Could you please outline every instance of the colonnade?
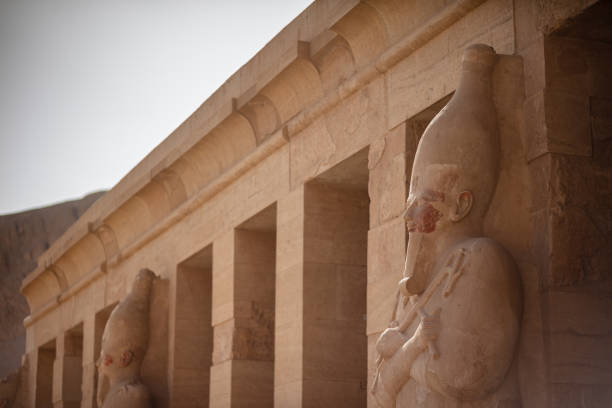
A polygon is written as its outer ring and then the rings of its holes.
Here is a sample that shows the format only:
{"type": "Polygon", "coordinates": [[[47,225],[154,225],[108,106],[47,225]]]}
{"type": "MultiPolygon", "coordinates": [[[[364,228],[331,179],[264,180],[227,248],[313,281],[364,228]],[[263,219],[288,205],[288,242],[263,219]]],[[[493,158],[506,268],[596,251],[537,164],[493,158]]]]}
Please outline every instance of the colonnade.
{"type": "MultiPolygon", "coordinates": [[[[179,262],[168,286],[168,340],[166,368],[167,399],[160,404],[176,407],[303,406],[321,404],[328,406],[366,406],[368,360],[366,326],[367,254],[370,204],[367,169],[356,169],[354,164],[367,165],[366,149],[355,156],[362,159],[347,160],[350,182],[338,181],[334,175],[338,168],[299,187],[247,220],[224,233],[186,259],[179,262]]],[[[38,349],[36,407],[96,407],[96,359],[99,354],[103,329],[114,304],[91,316],[38,349]]],[[[155,368],[145,362],[143,371],[155,368]]]]}

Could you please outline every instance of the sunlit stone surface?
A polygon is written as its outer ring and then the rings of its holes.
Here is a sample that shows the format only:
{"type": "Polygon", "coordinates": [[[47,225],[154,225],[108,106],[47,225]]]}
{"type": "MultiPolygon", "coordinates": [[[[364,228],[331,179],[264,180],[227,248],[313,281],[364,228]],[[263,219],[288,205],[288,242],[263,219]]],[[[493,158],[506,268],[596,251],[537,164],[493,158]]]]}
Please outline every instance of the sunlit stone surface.
{"type": "Polygon", "coordinates": [[[460,0],[443,2],[321,0],[314,3],[233,76],[159,146],[98,201],[38,259],[38,267],[24,279],[21,290],[31,309],[26,321],[26,347],[17,403],[29,407],[100,407],[95,395],[105,396],[104,406],[116,406],[94,364],[104,346],[102,334],[116,305],[127,297],[142,268],[156,272],[149,294],[148,336],[145,356],[134,353],[141,378],[128,390],[157,407],[543,407],[608,406],[612,400],[611,285],[612,255],[612,86],[611,5],[603,1],[460,0]]]}

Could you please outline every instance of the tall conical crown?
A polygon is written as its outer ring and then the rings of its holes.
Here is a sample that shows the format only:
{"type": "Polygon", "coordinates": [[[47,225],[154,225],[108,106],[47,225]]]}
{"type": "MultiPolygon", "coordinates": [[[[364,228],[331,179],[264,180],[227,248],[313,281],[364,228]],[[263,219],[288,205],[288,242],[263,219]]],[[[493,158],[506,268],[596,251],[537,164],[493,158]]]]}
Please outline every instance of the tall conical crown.
{"type": "Polygon", "coordinates": [[[153,272],[147,269],[142,269],[139,272],[133,284],[131,292],[118,304],[111,314],[104,330],[102,345],[105,351],[111,354],[119,355],[126,350],[132,351],[139,360],[143,358],[148,344],[149,330],[149,305],[152,283],[155,276],[153,272]]]}
{"type": "Polygon", "coordinates": [[[418,177],[425,174],[433,168],[450,170],[453,187],[462,190],[469,190],[476,194],[473,212],[482,216],[486,212],[496,184],[499,158],[499,144],[497,131],[496,114],[492,98],[492,73],[497,57],[494,49],[486,45],[478,44],[469,47],[464,51],[460,81],[458,88],[448,104],[439,112],[426,129],[418,145],[412,172],[411,191],[418,182],[418,177]]]}

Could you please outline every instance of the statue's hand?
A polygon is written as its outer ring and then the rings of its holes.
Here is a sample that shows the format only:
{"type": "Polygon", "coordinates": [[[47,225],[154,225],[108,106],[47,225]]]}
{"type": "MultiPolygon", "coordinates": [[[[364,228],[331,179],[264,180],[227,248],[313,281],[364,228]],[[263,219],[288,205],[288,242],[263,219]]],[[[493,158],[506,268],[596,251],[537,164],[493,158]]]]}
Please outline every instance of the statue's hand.
{"type": "Polygon", "coordinates": [[[439,357],[439,353],[435,344],[435,340],[439,337],[441,327],[440,320],[440,315],[441,309],[439,308],[431,315],[427,315],[421,308],[418,313],[421,317],[421,322],[416,331],[414,336],[417,343],[422,349],[428,348],[430,353],[435,360],[439,357]]]}
{"type": "Polygon", "coordinates": [[[385,330],[381,335],[377,341],[376,345],[376,349],[380,356],[385,359],[389,358],[395,354],[395,352],[409,339],[404,335],[403,335],[397,327],[392,327],[385,330]]]}

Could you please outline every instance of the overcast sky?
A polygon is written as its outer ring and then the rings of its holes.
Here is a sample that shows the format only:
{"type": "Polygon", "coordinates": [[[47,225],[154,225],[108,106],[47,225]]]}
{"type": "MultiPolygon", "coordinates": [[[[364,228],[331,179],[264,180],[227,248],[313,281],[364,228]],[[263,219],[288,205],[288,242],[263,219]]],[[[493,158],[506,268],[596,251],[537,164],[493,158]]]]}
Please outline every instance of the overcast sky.
{"type": "Polygon", "coordinates": [[[0,214],[12,213],[80,197],[90,192],[111,187],[181,123],[213,92],[307,6],[310,0],[171,0],[0,0],[0,214]]]}

